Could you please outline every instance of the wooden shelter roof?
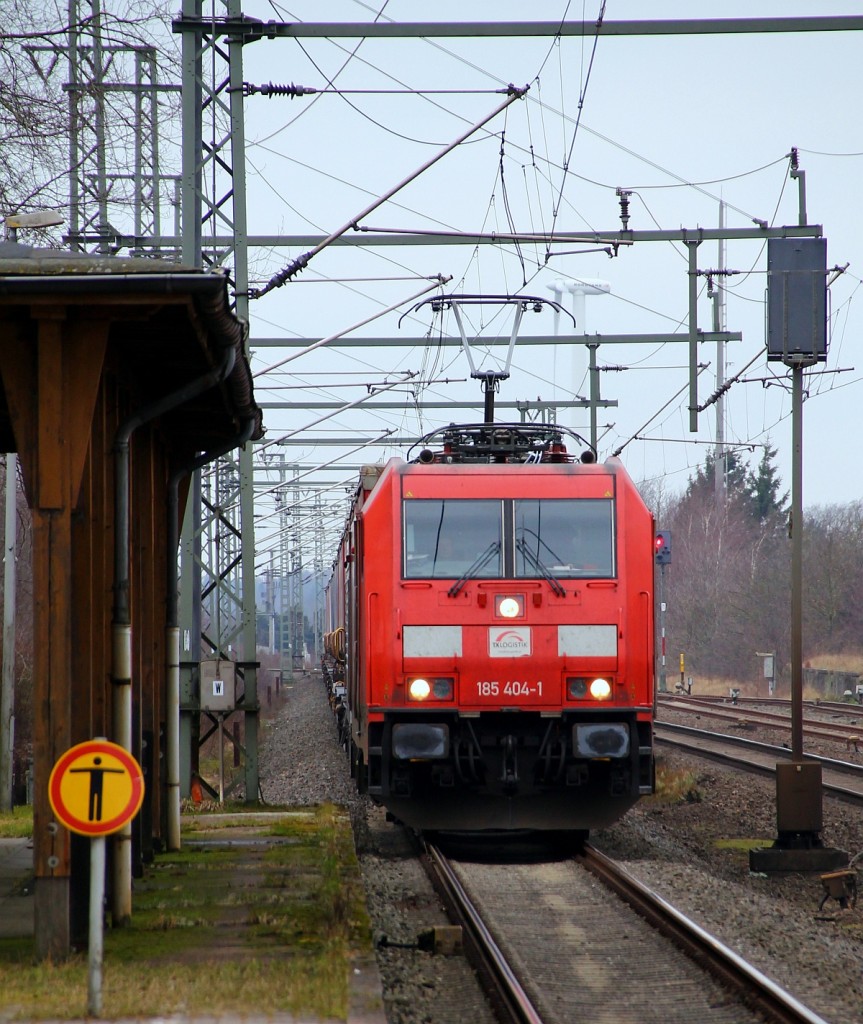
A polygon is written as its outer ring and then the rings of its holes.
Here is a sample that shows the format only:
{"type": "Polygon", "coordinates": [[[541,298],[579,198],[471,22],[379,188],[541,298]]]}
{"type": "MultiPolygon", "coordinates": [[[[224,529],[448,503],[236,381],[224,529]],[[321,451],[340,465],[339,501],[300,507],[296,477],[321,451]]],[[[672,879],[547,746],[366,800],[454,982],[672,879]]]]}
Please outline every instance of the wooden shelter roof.
{"type": "MultiPolygon", "coordinates": [[[[105,372],[116,373],[121,386],[128,390],[131,409],[148,406],[222,364],[229,349],[234,353],[233,367],[224,381],[163,415],[161,425],[170,435],[172,450],[182,459],[217,446],[238,433],[253,418],[252,439],[263,436],[262,415],[254,400],[251,370],[244,350],[248,326],[230,310],[226,272],[205,270],[155,259],[96,256],[40,249],[9,242],[0,244],[0,345],[6,324],[36,336],[36,309],[42,317],[46,307],[57,306],[65,320],[106,321],[110,324],[105,356],[105,372]]],[[[18,451],[4,390],[0,387],[0,451],[18,451]]]]}

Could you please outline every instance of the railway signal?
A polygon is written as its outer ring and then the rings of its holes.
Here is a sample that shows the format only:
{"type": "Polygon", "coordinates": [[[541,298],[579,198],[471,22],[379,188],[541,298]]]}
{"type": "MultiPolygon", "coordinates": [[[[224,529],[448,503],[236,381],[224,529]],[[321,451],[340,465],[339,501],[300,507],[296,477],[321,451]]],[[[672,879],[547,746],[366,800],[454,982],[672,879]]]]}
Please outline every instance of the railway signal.
{"type": "Polygon", "coordinates": [[[654,547],[656,564],[661,565],[671,564],[671,531],[660,531],[655,535],[654,547]]]}

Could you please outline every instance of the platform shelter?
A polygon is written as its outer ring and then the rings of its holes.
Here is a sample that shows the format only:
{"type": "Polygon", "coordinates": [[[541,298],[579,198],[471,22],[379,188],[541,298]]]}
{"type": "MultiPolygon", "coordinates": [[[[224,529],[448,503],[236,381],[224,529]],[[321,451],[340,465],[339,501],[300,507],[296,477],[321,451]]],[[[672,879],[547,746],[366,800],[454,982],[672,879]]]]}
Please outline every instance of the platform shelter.
{"type": "Polygon", "coordinates": [[[100,735],[127,747],[143,766],[147,785],[142,845],[161,843],[166,827],[165,735],[168,725],[166,616],[171,562],[176,566],[176,512],[182,513],[187,475],[196,463],[262,436],[261,410],[256,406],[246,349],[247,328],[231,311],[226,275],[152,259],[86,256],[0,243],[0,451],[18,453],[33,523],[34,829],[36,948],[41,957],[63,958],[86,927],[87,843],[54,820],[46,789],[53,764],[73,745],[100,735]]]}

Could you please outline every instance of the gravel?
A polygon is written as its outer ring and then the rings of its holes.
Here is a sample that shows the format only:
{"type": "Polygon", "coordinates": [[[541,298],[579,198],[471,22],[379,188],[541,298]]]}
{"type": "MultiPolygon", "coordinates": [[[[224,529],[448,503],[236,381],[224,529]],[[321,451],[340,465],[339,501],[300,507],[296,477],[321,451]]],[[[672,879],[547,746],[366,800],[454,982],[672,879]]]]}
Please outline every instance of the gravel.
{"type": "Polygon", "coordinates": [[[270,714],[265,716],[260,753],[262,791],[266,802],[305,807],[329,801],[345,806],[350,812],[368,909],[374,931],[387,1020],[391,1024],[497,1024],[473,973],[462,956],[442,956],[409,947],[422,932],[449,921],[404,832],[385,820],[385,812],[357,793],[349,773],[347,756],[337,743],[335,721],[327,705],[324,685],[318,675],[297,677],[292,685],[285,685],[270,714]]]}
{"type": "MultiPolygon", "coordinates": [[[[825,889],[819,875],[762,876],[748,871],[748,850],[752,840],[775,838],[775,787],[772,780],[747,775],[681,754],[661,752],[661,759],[673,770],[693,772],[689,798],[672,805],[645,799],[614,827],[592,834],[592,843],[625,865],[633,874],[832,1024],[859,1024],[863,1019],[863,901],[844,910],[832,899],[819,911],[825,889]]],[[[447,919],[401,831],[386,822],[384,813],[354,791],[345,754],[339,747],[320,676],[299,676],[282,690],[264,721],[260,756],[263,797],[269,802],[303,806],[332,800],[350,810],[373,929],[391,945],[380,945],[377,954],[389,1024],[491,1024],[493,1017],[463,959],[396,947],[391,943],[413,943],[422,931],[447,919]]],[[[863,860],[863,811],[825,797],[823,841],[863,860]]]]}

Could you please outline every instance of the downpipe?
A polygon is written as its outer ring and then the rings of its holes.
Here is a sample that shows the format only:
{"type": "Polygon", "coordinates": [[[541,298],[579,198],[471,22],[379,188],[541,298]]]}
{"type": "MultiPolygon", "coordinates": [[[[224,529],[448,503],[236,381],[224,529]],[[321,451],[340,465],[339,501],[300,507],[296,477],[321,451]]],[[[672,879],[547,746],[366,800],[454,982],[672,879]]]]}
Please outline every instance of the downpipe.
{"type": "Polygon", "coordinates": [[[179,567],[176,555],[179,545],[179,487],[183,478],[223,455],[242,446],[251,438],[255,425],[255,418],[250,416],[237,436],[218,448],[203,453],[173,473],[168,484],[167,536],[168,540],[167,581],[166,645],[167,653],[166,708],[167,848],[172,851],[181,850],[180,721],[180,664],[179,593],[179,567]]]}
{"type": "MultiPolygon", "coordinates": [[[[132,718],[132,647],[130,601],[130,443],[132,435],[139,427],[180,406],[224,381],[233,369],[236,359],[236,348],[233,343],[226,347],[221,364],[168,395],[143,407],[131,416],[118,428],[113,446],[115,469],[114,504],[114,574],[112,620],[112,734],[114,741],[128,751],[133,753],[132,718]]],[[[112,922],[115,927],[128,925],[131,919],[132,859],[132,830],[130,822],[114,835],[111,895],[112,922]]],[[[168,561],[174,557],[169,550],[168,561]]]]}

